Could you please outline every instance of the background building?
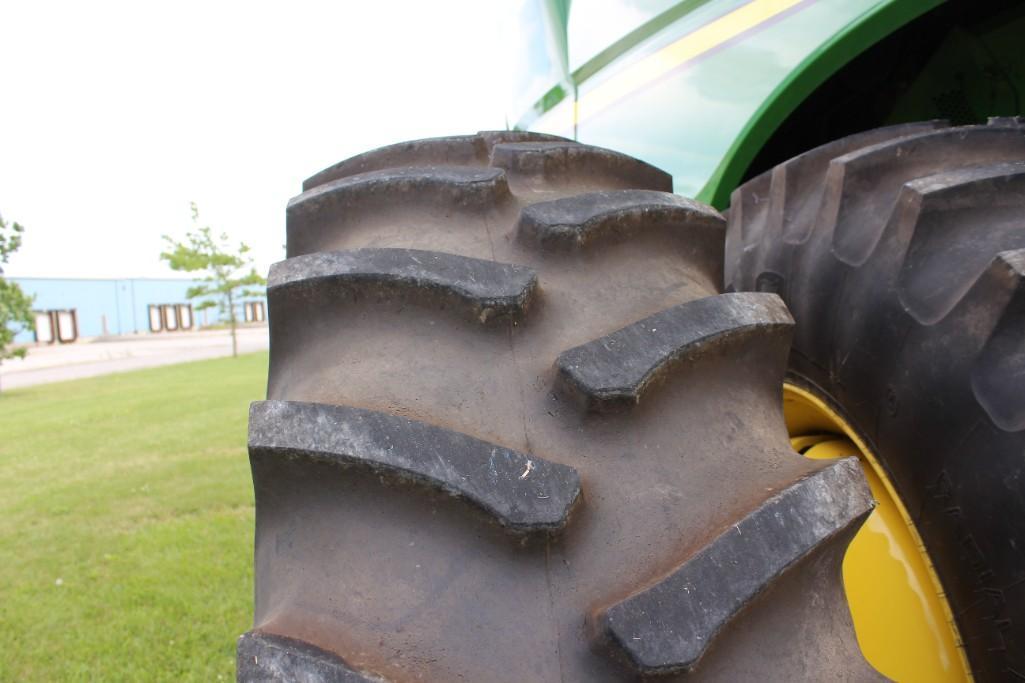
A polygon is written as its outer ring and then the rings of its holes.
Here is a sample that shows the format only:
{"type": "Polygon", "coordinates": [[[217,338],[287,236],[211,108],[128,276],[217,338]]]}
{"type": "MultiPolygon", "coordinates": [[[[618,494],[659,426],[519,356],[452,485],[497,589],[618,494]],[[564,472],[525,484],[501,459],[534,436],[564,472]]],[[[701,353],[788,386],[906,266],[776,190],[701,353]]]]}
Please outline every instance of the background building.
{"type": "MultiPolygon", "coordinates": [[[[195,312],[186,294],[188,288],[200,283],[191,279],[83,279],[15,277],[10,279],[35,298],[33,307],[36,312],[36,329],[23,331],[16,336],[16,342],[23,343],[57,341],[67,343],[78,338],[193,330],[227,321],[217,307],[195,312]]],[[[242,321],[263,322],[266,318],[264,298],[248,298],[238,304],[237,314],[242,321]]]]}

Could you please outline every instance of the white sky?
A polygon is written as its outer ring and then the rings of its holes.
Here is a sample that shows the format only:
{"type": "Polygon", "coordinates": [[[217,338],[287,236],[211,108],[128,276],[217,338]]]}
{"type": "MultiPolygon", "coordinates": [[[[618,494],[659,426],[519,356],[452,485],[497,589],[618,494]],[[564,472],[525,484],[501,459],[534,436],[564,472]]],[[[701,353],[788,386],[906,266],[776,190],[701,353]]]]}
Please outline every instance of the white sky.
{"type": "Polygon", "coordinates": [[[332,163],[365,150],[400,140],[505,127],[509,51],[507,26],[511,3],[496,0],[285,2],[48,2],[36,0],[0,0],[0,213],[27,226],[24,244],[5,270],[9,276],[127,277],[175,275],[158,260],[162,233],[181,237],[190,227],[189,201],[197,201],[204,222],[252,245],[259,269],[283,257],[285,205],[305,177],[332,163]]]}

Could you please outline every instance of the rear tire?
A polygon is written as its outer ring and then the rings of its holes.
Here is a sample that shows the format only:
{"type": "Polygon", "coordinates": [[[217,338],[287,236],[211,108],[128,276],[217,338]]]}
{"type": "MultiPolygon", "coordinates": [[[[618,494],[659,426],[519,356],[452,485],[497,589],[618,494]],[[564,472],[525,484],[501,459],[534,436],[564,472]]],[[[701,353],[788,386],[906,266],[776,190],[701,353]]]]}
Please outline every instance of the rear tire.
{"type": "Polygon", "coordinates": [[[791,451],[781,411],[781,385],[793,322],[776,294],[720,294],[725,221],[714,209],[671,194],[668,174],[610,151],[528,133],[485,134],[406,143],[355,157],[313,177],[288,207],[288,260],[272,267],[268,290],[272,350],[267,400],[251,407],[249,443],[256,497],[255,624],[238,647],[239,680],[617,681],[655,674],[712,680],[874,678],[858,652],[839,577],[843,551],[873,504],[855,459],[813,462],[791,451]]]}
{"type": "Polygon", "coordinates": [[[978,680],[1025,679],[1025,130],[1018,119],[999,119],[986,126],[951,128],[940,122],[896,126],[849,137],[805,153],[744,184],[733,193],[727,237],[726,281],[728,291],[772,291],[781,295],[797,322],[787,376],[838,406],[873,449],[886,468],[925,543],[954,614],[974,674],[978,680]]]}

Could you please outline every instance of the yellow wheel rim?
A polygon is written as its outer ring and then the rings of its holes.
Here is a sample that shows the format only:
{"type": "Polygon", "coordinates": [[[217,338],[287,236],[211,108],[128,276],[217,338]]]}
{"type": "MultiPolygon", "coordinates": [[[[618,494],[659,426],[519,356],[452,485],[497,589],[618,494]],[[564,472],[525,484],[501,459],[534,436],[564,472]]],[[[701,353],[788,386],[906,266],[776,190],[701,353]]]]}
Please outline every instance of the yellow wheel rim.
{"type": "Polygon", "coordinates": [[[877,506],[849,546],[843,562],[844,585],[859,645],[868,662],[885,676],[900,682],[966,681],[972,678],[951,610],[917,530],[881,464],[857,433],[828,403],[806,389],[790,384],[784,384],[784,413],[793,448],[809,458],[822,459],[858,455],[877,506]]]}

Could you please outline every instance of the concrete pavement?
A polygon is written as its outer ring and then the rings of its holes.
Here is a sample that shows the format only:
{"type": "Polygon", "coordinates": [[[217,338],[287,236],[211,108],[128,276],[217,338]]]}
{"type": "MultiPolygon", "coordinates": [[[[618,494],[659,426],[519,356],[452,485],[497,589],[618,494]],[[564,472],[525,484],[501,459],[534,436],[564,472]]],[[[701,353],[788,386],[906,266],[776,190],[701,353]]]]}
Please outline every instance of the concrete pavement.
{"type": "MultiPolygon", "coordinates": [[[[28,356],[23,359],[9,359],[0,363],[0,391],[47,383],[231,355],[230,331],[224,330],[187,332],[135,335],[99,339],[80,339],[71,344],[30,346],[28,356]]],[[[239,354],[268,349],[269,342],[267,326],[239,328],[238,333],[239,354]]]]}

